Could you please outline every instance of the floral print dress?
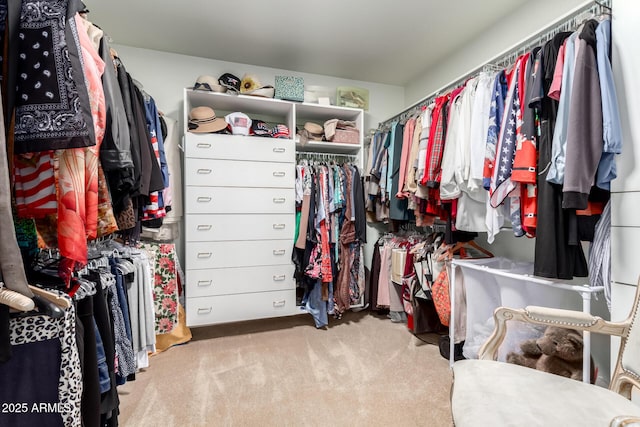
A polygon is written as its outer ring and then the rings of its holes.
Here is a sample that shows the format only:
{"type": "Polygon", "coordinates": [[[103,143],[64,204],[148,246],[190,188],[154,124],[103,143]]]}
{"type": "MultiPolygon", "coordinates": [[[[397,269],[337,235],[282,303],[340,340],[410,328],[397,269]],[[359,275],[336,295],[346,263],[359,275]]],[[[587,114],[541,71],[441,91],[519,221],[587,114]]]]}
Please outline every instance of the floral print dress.
{"type": "Polygon", "coordinates": [[[139,244],[139,248],[148,252],[150,256],[154,261],[153,269],[154,273],[153,275],[154,279],[153,296],[155,312],[155,324],[156,334],[165,334],[171,332],[178,323],[178,299],[179,295],[178,284],[178,266],[175,245],[170,243],[160,243],[144,242],[139,244]]]}

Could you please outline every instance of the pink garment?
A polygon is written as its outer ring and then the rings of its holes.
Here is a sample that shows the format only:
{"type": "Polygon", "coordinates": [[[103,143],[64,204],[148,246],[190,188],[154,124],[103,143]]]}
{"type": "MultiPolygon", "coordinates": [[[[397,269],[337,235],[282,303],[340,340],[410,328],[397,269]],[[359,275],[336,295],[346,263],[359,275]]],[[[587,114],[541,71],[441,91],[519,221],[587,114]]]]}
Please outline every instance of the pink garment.
{"type": "Polygon", "coordinates": [[[409,118],[404,127],[402,148],[399,175],[399,190],[395,197],[402,199],[409,196],[409,192],[403,192],[403,189],[406,178],[408,167],[409,155],[411,151],[411,146],[413,142],[413,137],[416,120],[415,118],[409,118]]]}
{"type": "Polygon", "coordinates": [[[327,224],[329,217],[327,210],[328,208],[328,202],[325,196],[328,194],[327,171],[324,167],[321,173],[320,172],[319,180],[321,192],[321,197],[325,198],[325,203],[323,204],[325,211],[324,219],[321,220],[320,225],[321,264],[322,280],[323,283],[329,283],[333,281],[333,277],[331,259],[330,236],[329,233],[330,224],[327,224]]]}
{"type": "Polygon", "coordinates": [[[548,95],[549,97],[558,101],[560,100],[562,78],[563,74],[564,63],[565,47],[567,40],[560,46],[556,63],[554,71],[553,79],[550,87],[548,95]]]}
{"type": "Polygon", "coordinates": [[[68,259],[70,263],[64,263],[66,271],[60,271],[61,277],[67,277],[70,273],[69,268],[73,270],[73,263],[87,264],[87,239],[94,239],[97,235],[98,211],[98,174],[99,150],[104,136],[106,124],[106,106],[101,78],[105,65],[93,47],[86,30],[85,21],[76,13],[75,22],[82,51],[83,74],[86,79],[96,141],[94,146],[73,149],[57,150],[55,164],[58,180],[58,245],[62,256],[68,259]]]}

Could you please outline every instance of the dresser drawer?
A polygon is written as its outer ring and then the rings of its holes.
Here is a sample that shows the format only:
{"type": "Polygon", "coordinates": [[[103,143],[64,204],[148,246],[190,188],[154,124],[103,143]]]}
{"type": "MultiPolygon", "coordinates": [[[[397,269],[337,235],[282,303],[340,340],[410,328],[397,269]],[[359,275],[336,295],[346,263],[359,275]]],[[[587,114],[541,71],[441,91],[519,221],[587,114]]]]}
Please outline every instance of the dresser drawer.
{"type": "Polygon", "coordinates": [[[187,159],[185,163],[185,185],[233,187],[248,187],[293,188],[295,184],[295,163],[273,163],[229,160],[187,159]]]}
{"type": "Polygon", "coordinates": [[[202,215],[190,214],[186,216],[186,241],[190,242],[203,241],[262,240],[274,240],[283,239],[293,242],[295,223],[295,214],[272,214],[268,215],[244,214],[206,214],[202,215]]]}
{"type": "Polygon", "coordinates": [[[186,298],[186,312],[187,326],[191,327],[247,320],[285,316],[300,313],[296,307],[296,290],[280,290],[282,291],[264,292],[249,294],[240,294],[194,298],[186,298]]]}
{"type": "Polygon", "coordinates": [[[202,270],[187,270],[186,275],[186,298],[220,295],[261,292],[279,290],[288,290],[295,289],[295,282],[293,277],[295,268],[293,264],[288,265],[230,268],[202,270]]]}
{"type": "Polygon", "coordinates": [[[231,136],[187,134],[185,149],[185,158],[193,158],[235,160],[244,160],[266,162],[280,162],[295,163],[295,141],[288,139],[282,139],[235,135],[231,136]]]}
{"type": "Polygon", "coordinates": [[[293,244],[292,240],[266,240],[264,241],[242,241],[220,242],[194,242],[186,245],[186,269],[190,270],[197,269],[206,269],[230,267],[241,267],[275,265],[288,265],[291,261],[291,256],[293,244]]]}
{"type": "Polygon", "coordinates": [[[187,213],[227,213],[265,214],[278,213],[295,213],[295,193],[293,189],[261,188],[202,187],[187,186],[185,196],[185,208],[187,213]]]}

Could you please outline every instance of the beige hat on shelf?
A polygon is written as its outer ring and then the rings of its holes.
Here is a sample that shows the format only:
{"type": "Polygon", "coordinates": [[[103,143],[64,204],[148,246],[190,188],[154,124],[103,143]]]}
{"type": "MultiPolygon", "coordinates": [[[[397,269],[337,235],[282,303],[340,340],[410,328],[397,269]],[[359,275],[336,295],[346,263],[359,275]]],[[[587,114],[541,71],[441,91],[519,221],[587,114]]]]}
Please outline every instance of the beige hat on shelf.
{"type": "Polygon", "coordinates": [[[322,126],[313,122],[306,122],[304,126],[304,128],[310,135],[310,139],[317,140],[321,140],[324,131],[322,126]]]}
{"type": "Polygon", "coordinates": [[[321,141],[323,137],[324,131],[323,126],[316,123],[310,122],[306,122],[302,130],[298,133],[300,137],[300,143],[304,145],[310,140],[315,141],[321,141]]]}
{"type": "Polygon", "coordinates": [[[191,108],[189,115],[188,131],[194,133],[211,133],[220,131],[226,128],[227,124],[225,120],[221,118],[217,118],[215,112],[212,108],[204,106],[191,108]]]}

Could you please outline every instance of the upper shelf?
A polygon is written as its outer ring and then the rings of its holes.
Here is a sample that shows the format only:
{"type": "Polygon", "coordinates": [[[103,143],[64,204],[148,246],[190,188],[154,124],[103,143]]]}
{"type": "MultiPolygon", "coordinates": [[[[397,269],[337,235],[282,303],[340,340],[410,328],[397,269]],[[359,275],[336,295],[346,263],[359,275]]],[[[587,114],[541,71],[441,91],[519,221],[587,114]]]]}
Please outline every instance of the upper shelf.
{"type": "Polygon", "coordinates": [[[303,152],[332,153],[346,154],[353,155],[358,153],[361,148],[360,144],[354,144],[320,141],[309,141],[304,145],[300,144],[299,137],[296,137],[296,150],[303,152]]]}
{"type": "Polygon", "coordinates": [[[295,134],[297,129],[301,129],[307,121],[323,125],[327,120],[336,119],[355,122],[356,127],[360,130],[359,142],[355,144],[321,141],[310,141],[304,145],[296,143],[296,150],[302,152],[332,153],[339,154],[360,155],[362,158],[364,115],[363,110],[355,108],[286,101],[275,99],[244,95],[236,95],[196,90],[187,88],[184,93],[185,97],[185,127],[188,122],[188,114],[191,108],[202,106],[208,106],[214,109],[217,116],[222,117],[229,113],[237,111],[245,113],[254,120],[263,120],[268,123],[283,123],[289,127],[292,139],[300,140],[295,134]]]}
{"type": "Polygon", "coordinates": [[[353,108],[306,103],[295,104],[296,117],[297,121],[303,120],[314,121],[319,121],[323,122],[331,118],[335,118],[343,120],[357,121],[362,115],[362,110],[353,108]]]}
{"type": "Polygon", "coordinates": [[[224,111],[241,111],[247,115],[256,114],[278,116],[286,117],[290,114],[292,107],[290,102],[270,98],[266,98],[246,95],[235,95],[198,90],[186,89],[188,107],[192,108],[200,106],[207,106],[224,111]]]}

